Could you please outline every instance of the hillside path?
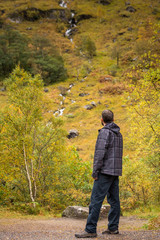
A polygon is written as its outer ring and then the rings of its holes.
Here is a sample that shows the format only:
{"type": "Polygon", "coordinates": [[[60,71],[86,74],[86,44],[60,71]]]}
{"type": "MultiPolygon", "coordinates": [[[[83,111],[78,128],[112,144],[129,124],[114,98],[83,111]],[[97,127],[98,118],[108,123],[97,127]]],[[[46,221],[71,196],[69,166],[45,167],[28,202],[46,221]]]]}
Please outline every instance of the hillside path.
{"type": "MultiPolygon", "coordinates": [[[[63,218],[55,218],[47,220],[33,220],[11,219],[0,219],[0,240],[75,240],[74,234],[83,230],[85,226],[86,220],[82,220],[63,218]]],[[[94,239],[101,240],[101,239],[124,240],[160,240],[160,231],[152,231],[142,230],[142,226],[147,223],[147,220],[142,219],[138,219],[134,217],[121,217],[120,224],[120,234],[115,236],[111,235],[107,236],[102,235],[101,232],[106,229],[107,224],[107,220],[100,220],[98,223],[98,237],[94,239]]]]}

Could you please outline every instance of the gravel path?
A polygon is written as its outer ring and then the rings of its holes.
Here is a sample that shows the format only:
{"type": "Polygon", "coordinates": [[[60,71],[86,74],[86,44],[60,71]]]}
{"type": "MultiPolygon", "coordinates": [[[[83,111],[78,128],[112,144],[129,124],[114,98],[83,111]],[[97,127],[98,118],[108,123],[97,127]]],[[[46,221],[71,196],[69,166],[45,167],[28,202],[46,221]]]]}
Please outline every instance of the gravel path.
{"type": "MultiPolygon", "coordinates": [[[[0,219],[0,240],[75,240],[74,234],[84,229],[86,220],[79,220],[63,218],[54,218],[49,220],[30,220],[4,219],[0,219]]],[[[156,240],[160,240],[160,231],[148,231],[140,230],[145,223],[147,223],[147,220],[137,219],[134,217],[121,217],[120,226],[120,234],[115,236],[102,235],[101,232],[106,229],[107,224],[107,220],[100,220],[98,224],[98,237],[94,239],[100,239],[125,240],[150,240],[154,239],[156,240]]]]}

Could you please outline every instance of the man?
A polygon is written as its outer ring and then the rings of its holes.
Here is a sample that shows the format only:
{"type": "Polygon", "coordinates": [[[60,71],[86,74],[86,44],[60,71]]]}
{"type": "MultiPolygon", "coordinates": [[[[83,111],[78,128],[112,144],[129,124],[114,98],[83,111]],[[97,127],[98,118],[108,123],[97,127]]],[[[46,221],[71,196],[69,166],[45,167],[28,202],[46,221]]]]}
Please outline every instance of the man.
{"type": "Polygon", "coordinates": [[[101,121],[103,126],[104,126],[99,132],[95,148],[94,160],[92,177],[94,178],[94,183],[91,198],[91,202],[89,208],[89,213],[86,225],[85,231],[81,233],[74,235],[78,238],[90,238],[97,237],[96,229],[100,211],[105,196],[107,196],[107,200],[111,207],[108,216],[108,229],[101,233],[104,234],[118,234],[119,232],[118,230],[120,214],[119,188],[119,178],[122,174],[122,163],[123,141],[122,136],[120,132],[120,128],[114,123],[114,116],[112,111],[108,110],[104,110],[102,113],[102,117],[101,121]]]}

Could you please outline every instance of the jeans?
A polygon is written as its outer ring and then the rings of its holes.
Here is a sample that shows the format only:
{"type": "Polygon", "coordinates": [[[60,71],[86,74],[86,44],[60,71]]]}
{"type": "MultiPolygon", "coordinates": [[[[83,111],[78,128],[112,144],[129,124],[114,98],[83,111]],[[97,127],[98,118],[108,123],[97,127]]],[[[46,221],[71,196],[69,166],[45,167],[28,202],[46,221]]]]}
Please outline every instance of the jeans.
{"type": "Polygon", "coordinates": [[[108,216],[108,229],[113,231],[118,229],[120,215],[120,211],[119,190],[119,177],[117,176],[113,176],[99,173],[98,179],[94,181],[94,183],[91,196],[91,202],[89,208],[89,213],[86,225],[85,231],[89,232],[90,233],[96,233],[97,224],[99,217],[101,207],[105,196],[107,196],[107,200],[108,202],[111,206],[108,216]]]}

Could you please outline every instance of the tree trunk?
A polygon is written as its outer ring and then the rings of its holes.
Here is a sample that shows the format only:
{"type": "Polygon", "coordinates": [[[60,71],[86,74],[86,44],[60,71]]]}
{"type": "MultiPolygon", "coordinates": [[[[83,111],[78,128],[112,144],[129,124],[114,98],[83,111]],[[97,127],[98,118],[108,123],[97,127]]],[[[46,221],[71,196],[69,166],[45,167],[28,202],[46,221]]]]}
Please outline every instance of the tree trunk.
{"type": "Polygon", "coordinates": [[[27,176],[29,188],[30,196],[31,200],[33,204],[34,209],[35,207],[35,200],[33,196],[32,185],[31,179],[28,167],[27,162],[26,154],[24,141],[23,143],[23,149],[24,157],[25,165],[27,176]]]}

